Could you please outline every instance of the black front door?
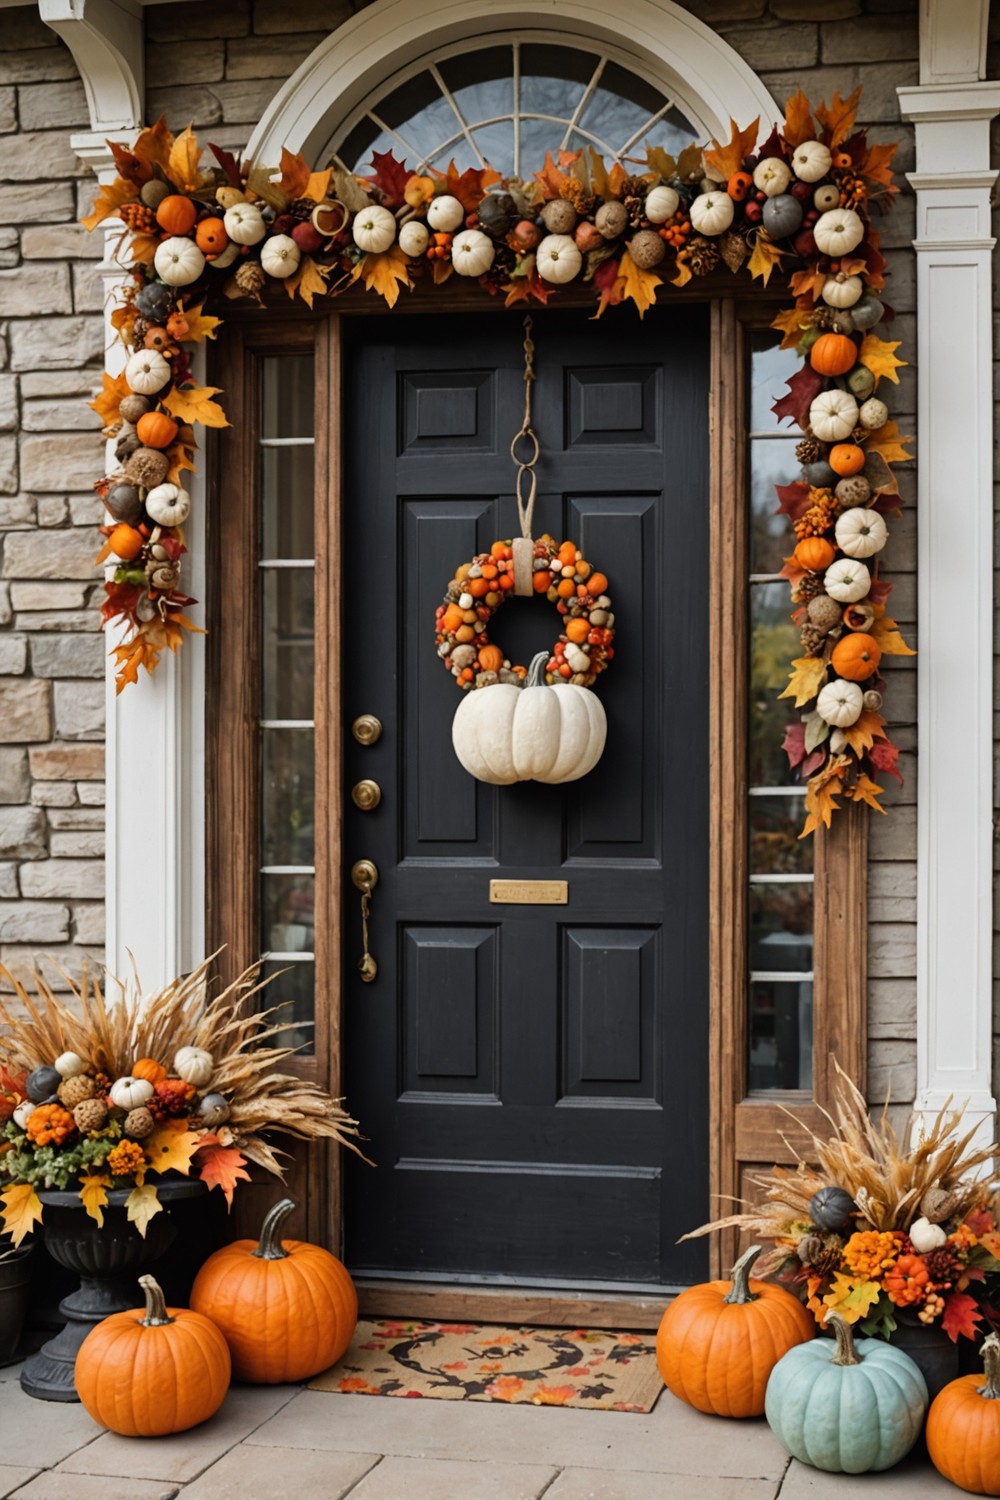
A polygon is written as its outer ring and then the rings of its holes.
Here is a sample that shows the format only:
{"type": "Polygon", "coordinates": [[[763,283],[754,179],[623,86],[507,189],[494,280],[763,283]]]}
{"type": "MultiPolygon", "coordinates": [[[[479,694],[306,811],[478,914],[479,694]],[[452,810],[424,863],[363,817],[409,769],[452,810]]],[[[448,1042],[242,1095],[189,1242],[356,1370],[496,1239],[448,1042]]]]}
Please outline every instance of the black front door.
{"type": "MultiPolygon", "coordinates": [[[[448,1279],[677,1284],[705,1273],[704,1242],[677,1246],[677,1236],[708,1217],[707,849],[708,845],[708,321],[704,308],[685,307],[636,320],[625,308],[596,323],[583,312],[537,312],[534,423],[542,448],[534,532],[575,541],[609,581],[617,627],[616,658],[594,686],[608,713],[608,743],[598,768],[576,784],[491,787],[473,780],[453,755],[450,724],[462,694],[434,651],[434,611],[458,565],[517,532],[509,445],[523,414],[521,314],[398,316],[350,325],[346,358],[343,647],[345,744],[344,1087],[377,1168],[347,1162],[346,1257],[355,1273],[444,1276],[448,1279]],[[566,880],[567,905],[491,905],[490,880],[566,880]],[[360,983],[361,913],[349,870],[362,857],[379,867],[369,926],[377,979],[360,983]],[[364,777],[378,782],[383,796],[374,812],[355,809],[349,789],[364,777]],[[384,725],[376,744],[358,744],[350,725],[365,713],[384,725]]],[[[491,625],[491,638],[516,662],[555,644],[561,619],[544,598],[507,600],[491,625]]]]}

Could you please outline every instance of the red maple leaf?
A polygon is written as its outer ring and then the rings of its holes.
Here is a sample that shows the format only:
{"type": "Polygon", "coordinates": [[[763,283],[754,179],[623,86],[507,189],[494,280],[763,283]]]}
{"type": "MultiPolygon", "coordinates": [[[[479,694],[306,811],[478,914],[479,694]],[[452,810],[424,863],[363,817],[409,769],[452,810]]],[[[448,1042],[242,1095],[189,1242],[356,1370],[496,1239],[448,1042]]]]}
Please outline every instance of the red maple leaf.
{"type": "Polygon", "coordinates": [[[819,747],[800,766],[800,777],[806,782],[825,763],[827,756],[826,747],[819,747]]]}
{"type": "Polygon", "coordinates": [[[808,484],[803,481],[796,481],[790,484],[775,486],[775,490],[779,500],[778,513],[787,515],[793,521],[798,520],[810,504],[809,498],[810,488],[808,484]]]}
{"type": "Polygon", "coordinates": [[[239,1180],[250,1181],[250,1174],[245,1170],[246,1158],[234,1147],[223,1147],[215,1135],[207,1135],[202,1138],[202,1143],[195,1154],[195,1164],[199,1171],[200,1178],[208,1184],[209,1188],[219,1187],[226,1198],[228,1204],[231,1208],[234,1191],[239,1180]]]}
{"type": "Polygon", "coordinates": [[[977,1337],[982,1317],[978,1304],[973,1298],[964,1293],[952,1291],[944,1297],[944,1311],[941,1318],[941,1326],[954,1343],[962,1336],[972,1339],[977,1337]]]}
{"type": "Polygon", "coordinates": [[[618,305],[622,299],[622,292],[616,287],[620,262],[619,258],[615,257],[603,262],[597,269],[592,278],[592,283],[600,293],[598,309],[593,316],[598,319],[607,307],[618,305]]]}
{"type": "Polygon", "coordinates": [[[242,184],[239,166],[233,154],[214,144],[209,143],[209,147],[227,178],[230,185],[237,188],[241,188],[242,184]]]}
{"type": "Polygon", "coordinates": [[[500,180],[500,175],[488,166],[481,169],[470,168],[459,174],[453,159],[445,173],[431,169],[434,176],[443,181],[445,192],[458,199],[467,212],[476,209],[486,195],[486,188],[500,180]]]}
{"type": "Polygon", "coordinates": [[[903,779],[897,765],[899,753],[899,748],[886,738],[881,738],[876,740],[868,752],[868,759],[874,770],[892,776],[903,786],[903,779]]]}
{"type": "Polygon", "coordinates": [[[762,159],[766,157],[785,158],[785,147],[777,126],[774,126],[770,135],[757,151],[758,158],[762,159]]]}
{"type": "Polygon", "coordinates": [[[893,585],[884,579],[876,578],[872,580],[867,603],[868,601],[874,606],[885,605],[893,585]]]}
{"type": "Polygon", "coordinates": [[[977,1209],[970,1212],[966,1217],[965,1222],[977,1237],[993,1231],[996,1227],[993,1216],[987,1209],[977,1209]]]}
{"type": "Polygon", "coordinates": [[[823,377],[807,364],[787,381],[788,393],[772,405],[772,411],[779,421],[787,417],[804,429],[807,424],[809,409],[813,399],[823,388],[823,377]]]}
{"type": "Polygon", "coordinates": [[[805,726],[800,720],[788,724],[782,744],[782,748],[787,754],[790,767],[793,769],[801,764],[805,757],[805,726]]]}
{"type": "Polygon", "coordinates": [[[374,169],[373,175],[362,180],[375,186],[382,194],[385,206],[395,209],[403,204],[405,186],[411,174],[405,163],[397,160],[391,152],[373,153],[371,165],[374,169]]]}

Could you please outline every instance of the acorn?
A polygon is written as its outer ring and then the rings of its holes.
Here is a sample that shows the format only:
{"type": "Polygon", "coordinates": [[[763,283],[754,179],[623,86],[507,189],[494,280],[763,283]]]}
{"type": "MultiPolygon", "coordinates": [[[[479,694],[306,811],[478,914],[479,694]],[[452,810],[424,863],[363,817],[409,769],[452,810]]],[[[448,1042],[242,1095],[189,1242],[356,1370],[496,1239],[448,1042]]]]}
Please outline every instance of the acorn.
{"type": "Polygon", "coordinates": [[[627,212],[621,201],[613,200],[602,205],[595,217],[595,224],[602,237],[607,240],[616,239],[622,235],[627,225],[627,212]]]}
{"type": "Polygon", "coordinates": [[[567,199],[556,199],[546,203],[541,212],[541,216],[547,230],[553,234],[570,234],[575,227],[578,219],[577,211],[567,199]]]}
{"type": "Polygon", "coordinates": [[[665,243],[654,230],[643,230],[633,235],[628,244],[629,253],[633,262],[639,269],[646,270],[653,268],[662,261],[666,253],[665,243]]]}

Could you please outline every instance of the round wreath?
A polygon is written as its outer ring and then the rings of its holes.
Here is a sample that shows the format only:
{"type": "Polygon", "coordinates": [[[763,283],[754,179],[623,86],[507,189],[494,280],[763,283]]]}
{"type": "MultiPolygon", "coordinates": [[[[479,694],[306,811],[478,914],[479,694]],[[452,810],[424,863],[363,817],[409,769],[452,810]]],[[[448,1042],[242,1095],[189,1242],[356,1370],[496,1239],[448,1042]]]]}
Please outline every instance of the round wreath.
{"type": "MultiPolygon", "coordinates": [[[[546,667],[546,682],[566,681],[578,686],[589,687],[613,657],[614,617],[606,576],[593,568],[573,541],[557,542],[547,534],[533,543],[532,592],[546,597],[564,618],[564,627],[551,652],[546,667]]],[[[511,541],[495,541],[490,549],[458,567],[436,612],[436,641],[438,654],[463,690],[490,686],[498,682],[524,682],[528,668],[508,661],[500,647],[489,643],[488,622],[514,590],[514,565],[511,541]]]]}

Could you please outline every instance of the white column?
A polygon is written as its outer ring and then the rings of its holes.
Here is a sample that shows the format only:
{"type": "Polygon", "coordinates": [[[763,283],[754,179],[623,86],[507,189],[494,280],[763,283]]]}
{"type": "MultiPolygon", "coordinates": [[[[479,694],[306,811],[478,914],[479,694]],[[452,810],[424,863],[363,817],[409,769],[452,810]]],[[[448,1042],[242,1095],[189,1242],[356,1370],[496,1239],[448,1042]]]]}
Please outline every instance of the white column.
{"type": "Polygon", "coordinates": [[[902,116],[916,125],[916,171],[908,177],[917,197],[918,535],[918,775],[917,1110],[927,1121],[951,1098],[968,1105],[985,1138],[992,1139],[996,1104],[992,1091],[992,622],[993,494],[992,325],[990,193],[997,173],[990,167],[989,124],[1000,109],[1000,83],[977,81],[981,51],[978,18],[964,14],[948,31],[924,5],[921,78],[927,78],[939,62],[947,80],[899,90],[902,116]],[[964,65],[969,81],[953,81],[964,65]]]}

